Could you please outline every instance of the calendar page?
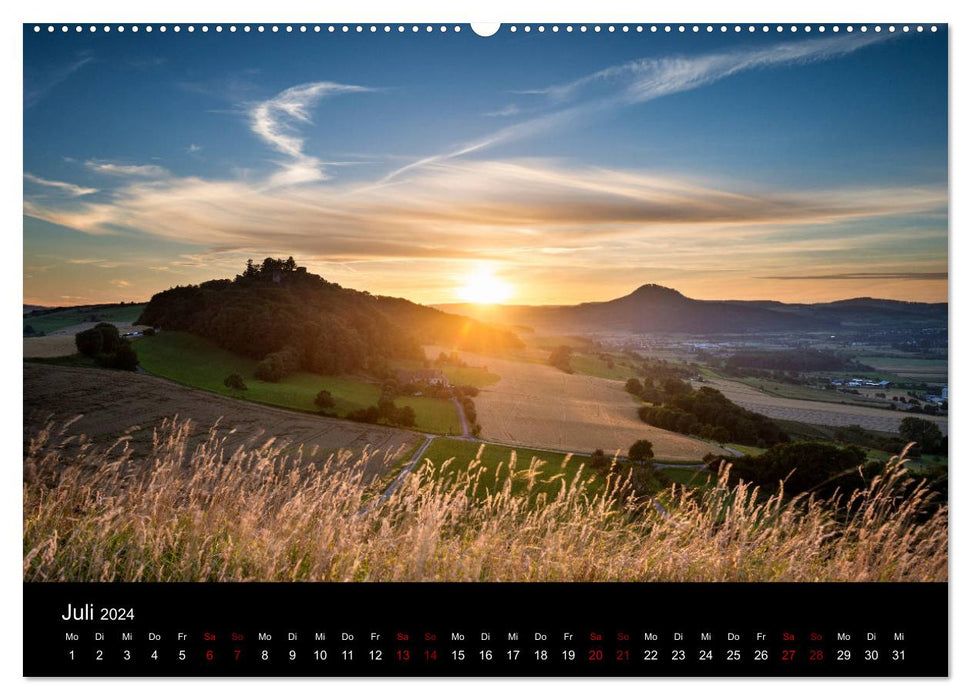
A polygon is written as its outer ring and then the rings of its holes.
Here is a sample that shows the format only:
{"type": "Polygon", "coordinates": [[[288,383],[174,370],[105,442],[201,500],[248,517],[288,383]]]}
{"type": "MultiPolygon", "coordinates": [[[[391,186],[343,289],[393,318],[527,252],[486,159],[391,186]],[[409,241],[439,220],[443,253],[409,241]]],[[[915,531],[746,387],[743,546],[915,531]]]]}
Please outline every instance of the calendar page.
{"type": "Polygon", "coordinates": [[[100,23],[23,25],[23,552],[24,676],[353,676],[906,677],[948,675],[949,430],[948,179],[948,25],[931,23],[262,23],[100,23]]]}

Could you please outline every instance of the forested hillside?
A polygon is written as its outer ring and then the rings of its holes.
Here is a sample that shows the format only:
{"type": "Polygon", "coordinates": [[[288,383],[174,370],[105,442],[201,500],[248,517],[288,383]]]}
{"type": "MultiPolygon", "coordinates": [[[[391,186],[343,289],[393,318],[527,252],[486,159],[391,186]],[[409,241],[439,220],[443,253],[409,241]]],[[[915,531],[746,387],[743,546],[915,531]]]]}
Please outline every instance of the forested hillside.
{"type": "Polygon", "coordinates": [[[271,380],[300,369],[325,374],[381,370],[388,360],[422,358],[422,343],[431,343],[478,351],[496,351],[522,344],[511,332],[403,300],[379,297],[331,283],[288,260],[267,258],[260,266],[248,261],[245,271],[232,280],[213,280],[197,285],[176,287],[154,295],[137,322],[162,329],[186,331],[207,338],[221,347],[246,357],[263,360],[263,376],[271,380]]]}

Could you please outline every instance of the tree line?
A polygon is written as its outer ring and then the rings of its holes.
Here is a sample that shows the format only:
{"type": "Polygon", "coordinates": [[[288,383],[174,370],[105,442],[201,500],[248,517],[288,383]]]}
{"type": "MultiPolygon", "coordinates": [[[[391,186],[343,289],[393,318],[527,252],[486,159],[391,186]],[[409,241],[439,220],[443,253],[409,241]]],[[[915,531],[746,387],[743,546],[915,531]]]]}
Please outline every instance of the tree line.
{"type": "Polygon", "coordinates": [[[732,442],[757,446],[767,446],[789,441],[789,437],[777,424],[767,417],[736,405],[715,388],[703,387],[695,390],[687,382],[671,377],[657,384],[646,379],[644,383],[635,378],[628,380],[626,387],[628,391],[653,404],[640,407],[637,412],[641,420],[650,425],[684,434],[694,435],[720,443],[732,442]]]}
{"type": "Polygon", "coordinates": [[[815,349],[795,349],[766,351],[751,350],[736,352],[725,359],[723,365],[725,369],[737,371],[743,369],[814,372],[823,371],[873,371],[873,368],[846,357],[815,349]]]}
{"type": "MultiPolygon", "coordinates": [[[[788,496],[811,494],[817,498],[829,498],[841,493],[848,496],[856,490],[868,487],[886,468],[882,460],[867,460],[865,449],[856,445],[842,446],[818,442],[790,442],[776,444],[761,454],[733,458],[729,477],[731,482],[746,481],[774,491],[782,484],[784,493],[788,496]]],[[[935,507],[947,504],[948,479],[946,466],[934,466],[915,473],[904,483],[901,497],[920,489],[928,489],[936,494],[933,500],[935,507]]],[[[706,460],[709,470],[717,473],[726,460],[722,457],[709,456],[706,460]]],[[[856,506],[850,498],[846,503],[847,513],[856,506]]],[[[918,520],[926,518],[928,512],[914,513],[918,520]]]]}

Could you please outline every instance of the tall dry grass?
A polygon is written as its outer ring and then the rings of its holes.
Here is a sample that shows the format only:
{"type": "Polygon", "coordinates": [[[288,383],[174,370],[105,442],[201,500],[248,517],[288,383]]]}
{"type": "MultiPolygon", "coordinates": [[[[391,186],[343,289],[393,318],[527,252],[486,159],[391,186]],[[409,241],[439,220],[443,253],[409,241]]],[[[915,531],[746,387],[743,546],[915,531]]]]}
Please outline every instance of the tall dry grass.
{"type": "Polygon", "coordinates": [[[190,449],[188,423],[169,422],[157,429],[151,454],[137,458],[123,442],[101,452],[89,444],[63,448],[63,438],[47,428],[28,443],[24,464],[24,579],[34,581],[441,581],[943,581],[947,575],[947,509],[930,509],[930,493],[924,486],[911,484],[902,460],[897,458],[865,489],[830,499],[766,497],[749,484],[731,486],[726,468],[713,488],[698,493],[675,487],[659,496],[663,510],[632,498],[625,482],[611,480],[607,493],[590,496],[582,472],[555,495],[540,493],[536,465],[506,465],[530,485],[513,493],[510,479],[484,499],[470,499],[483,468],[475,461],[455,483],[435,482],[430,464],[412,474],[383,502],[361,478],[360,457],[345,453],[319,464],[277,444],[231,450],[214,431],[205,442],[190,449]]]}

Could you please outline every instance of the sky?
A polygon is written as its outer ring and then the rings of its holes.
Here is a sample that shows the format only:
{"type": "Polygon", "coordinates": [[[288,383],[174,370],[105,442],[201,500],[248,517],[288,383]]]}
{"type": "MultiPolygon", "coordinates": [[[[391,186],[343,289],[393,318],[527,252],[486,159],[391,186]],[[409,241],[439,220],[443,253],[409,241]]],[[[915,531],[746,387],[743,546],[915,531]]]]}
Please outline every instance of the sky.
{"type": "Polygon", "coordinates": [[[161,289],[235,275],[249,258],[292,255],[309,270],[344,286],[433,304],[463,301],[556,304],[612,299],[654,282],[702,299],[768,299],[808,302],[867,296],[923,301],[947,300],[947,32],[779,32],[679,34],[509,31],[478,38],[466,25],[460,33],[242,33],[36,33],[24,26],[24,303],[54,305],[146,300],[161,289]]]}

